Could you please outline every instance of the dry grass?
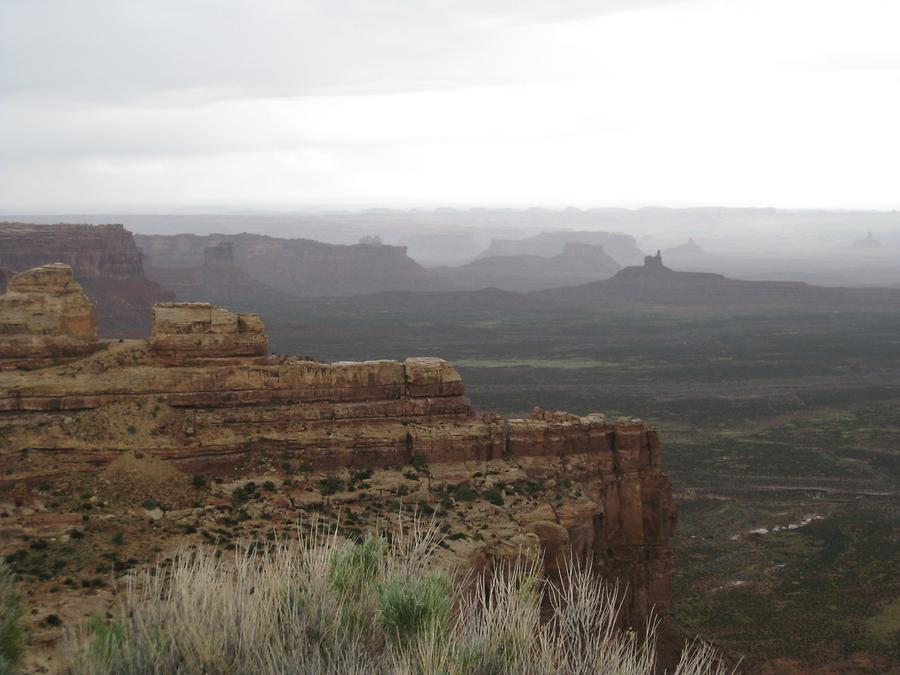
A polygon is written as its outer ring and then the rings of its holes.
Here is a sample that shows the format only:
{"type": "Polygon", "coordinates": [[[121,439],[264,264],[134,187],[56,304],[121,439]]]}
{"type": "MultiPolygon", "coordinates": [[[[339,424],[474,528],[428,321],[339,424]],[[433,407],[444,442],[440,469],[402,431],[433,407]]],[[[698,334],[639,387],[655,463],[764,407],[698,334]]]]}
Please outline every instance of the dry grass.
{"type": "MultiPolygon", "coordinates": [[[[647,674],[655,672],[655,621],[640,635],[616,628],[621,599],[617,588],[604,585],[589,569],[570,564],[559,587],[542,582],[537,561],[522,560],[458,584],[436,566],[437,529],[417,522],[387,540],[379,537],[352,544],[316,527],[294,541],[263,548],[251,546],[240,549],[227,561],[198,546],[183,550],[172,565],[131,579],[122,616],[110,625],[97,623],[73,637],[69,674],[104,675],[265,673],[282,675],[308,673],[488,675],[506,673],[533,675],[598,673],[647,674]],[[549,620],[541,620],[542,603],[552,607],[549,620]]],[[[720,674],[727,672],[714,651],[700,642],[688,647],[676,671],[679,675],[720,674]]]]}

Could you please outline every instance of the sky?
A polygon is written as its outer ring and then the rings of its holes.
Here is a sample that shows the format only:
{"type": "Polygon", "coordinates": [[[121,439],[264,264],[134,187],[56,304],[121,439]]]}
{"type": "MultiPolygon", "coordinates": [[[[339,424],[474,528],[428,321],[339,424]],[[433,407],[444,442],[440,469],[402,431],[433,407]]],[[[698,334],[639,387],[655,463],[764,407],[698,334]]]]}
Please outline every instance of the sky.
{"type": "Polygon", "coordinates": [[[0,0],[0,213],[267,210],[379,206],[580,206],[705,205],[900,209],[900,39],[900,1],[888,0],[106,0],[0,0]]]}

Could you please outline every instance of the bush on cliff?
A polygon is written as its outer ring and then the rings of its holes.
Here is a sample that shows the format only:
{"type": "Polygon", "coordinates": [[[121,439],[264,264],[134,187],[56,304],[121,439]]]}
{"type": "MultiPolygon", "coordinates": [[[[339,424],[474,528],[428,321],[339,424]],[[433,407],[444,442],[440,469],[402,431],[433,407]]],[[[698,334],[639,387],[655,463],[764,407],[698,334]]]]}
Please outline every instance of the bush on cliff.
{"type": "Polygon", "coordinates": [[[20,595],[16,589],[12,573],[4,560],[0,557],[0,675],[12,674],[14,668],[20,659],[24,648],[24,633],[20,621],[25,612],[20,595]]]}
{"type": "MultiPolygon", "coordinates": [[[[524,561],[455,583],[434,565],[440,538],[439,530],[417,523],[387,539],[372,536],[354,544],[340,540],[335,534],[318,530],[294,542],[236,550],[232,560],[217,558],[213,552],[197,547],[182,550],[171,566],[131,579],[123,613],[110,627],[93,626],[76,639],[67,672],[88,675],[271,673],[428,674],[464,675],[582,673],[650,674],[655,672],[655,624],[651,622],[644,634],[618,630],[616,621],[621,602],[617,588],[603,584],[590,569],[569,565],[558,588],[541,580],[538,561],[524,561]],[[542,606],[551,608],[549,619],[542,615],[542,606]]],[[[714,651],[699,643],[688,649],[675,673],[686,675],[725,673],[714,651]]]]}

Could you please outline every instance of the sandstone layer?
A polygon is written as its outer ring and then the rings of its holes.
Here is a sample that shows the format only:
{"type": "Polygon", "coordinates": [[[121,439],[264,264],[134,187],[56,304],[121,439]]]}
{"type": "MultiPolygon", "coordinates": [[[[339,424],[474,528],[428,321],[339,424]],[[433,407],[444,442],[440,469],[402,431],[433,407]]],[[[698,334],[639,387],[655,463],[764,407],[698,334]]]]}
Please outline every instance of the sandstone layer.
{"type": "MultiPolygon", "coordinates": [[[[669,602],[669,539],[676,520],[669,479],[660,470],[660,446],[656,431],[637,419],[608,420],[600,414],[579,416],[536,409],[530,418],[505,420],[495,414],[478,415],[470,406],[457,368],[439,358],[326,363],[267,355],[264,327],[257,316],[237,314],[206,303],[165,303],[154,308],[152,336],[147,340],[115,342],[99,353],[33,370],[0,371],[0,492],[98,471],[130,452],[157,457],[186,472],[235,477],[255,458],[292,457],[314,470],[380,470],[417,463],[464,476],[483,476],[499,465],[535,494],[549,494],[546,477],[551,473],[574,487],[567,499],[517,500],[500,510],[509,547],[534,545],[543,551],[548,575],[555,572],[569,552],[593,561],[604,574],[628,583],[627,616],[634,621],[646,617],[653,606],[665,615],[669,602]]],[[[55,337],[72,334],[90,338],[89,319],[75,325],[44,323],[37,312],[21,322],[55,337]]],[[[490,565],[500,549],[483,547],[470,550],[470,564],[490,565]]],[[[57,298],[57,285],[36,284],[29,291],[57,298]]],[[[14,277],[6,302],[23,288],[14,277]]],[[[412,503],[422,503],[428,494],[405,497],[412,503]]],[[[44,278],[44,267],[23,278],[44,278]]],[[[3,345],[15,343],[0,335],[3,345]]]]}
{"type": "Polygon", "coordinates": [[[9,279],[6,293],[0,297],[0,368],[21,367],[33,367],[55,364],[69,358],[85,355],[100,348],[97,339],[97,326],[91,302],[73,277],[72,269],[67,265],[57,263],[42,266],[13,276],[9,279]]]}

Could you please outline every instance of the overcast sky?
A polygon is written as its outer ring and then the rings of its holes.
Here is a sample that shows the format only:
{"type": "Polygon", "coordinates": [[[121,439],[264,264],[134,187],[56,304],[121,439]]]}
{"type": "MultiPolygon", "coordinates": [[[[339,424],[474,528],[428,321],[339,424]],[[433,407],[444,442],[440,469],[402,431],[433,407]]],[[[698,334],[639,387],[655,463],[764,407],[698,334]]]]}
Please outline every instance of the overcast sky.
{"type": "Polygon", "coordinates": [[[532,205],[560,206],[682,204],[900,208],[900,1],[888,0],[112,0],[0,0],[0,212],[280,209],[327,206],[532,205]]]}

